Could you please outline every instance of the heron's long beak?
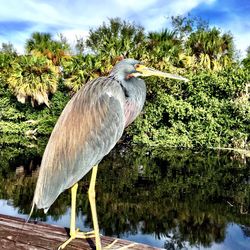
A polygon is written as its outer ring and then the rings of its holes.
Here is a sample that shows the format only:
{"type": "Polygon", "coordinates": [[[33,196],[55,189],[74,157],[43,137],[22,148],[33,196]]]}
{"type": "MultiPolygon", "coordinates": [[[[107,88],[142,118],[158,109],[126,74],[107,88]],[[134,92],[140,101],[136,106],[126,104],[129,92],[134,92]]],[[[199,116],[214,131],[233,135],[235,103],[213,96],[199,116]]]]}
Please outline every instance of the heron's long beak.
{"type": "Polygon", "coordinates": [[[158,76],[162,77],[175,79],[177,80],[181,80],[186,82],[189,81],[189,80],[181,76],[180,76],[173,74],[162,72],[158,70],[151,68],[149,68],[143,65],[139,64],[138,64],[136,68],[137,71],[143,76],[158,76]]]}

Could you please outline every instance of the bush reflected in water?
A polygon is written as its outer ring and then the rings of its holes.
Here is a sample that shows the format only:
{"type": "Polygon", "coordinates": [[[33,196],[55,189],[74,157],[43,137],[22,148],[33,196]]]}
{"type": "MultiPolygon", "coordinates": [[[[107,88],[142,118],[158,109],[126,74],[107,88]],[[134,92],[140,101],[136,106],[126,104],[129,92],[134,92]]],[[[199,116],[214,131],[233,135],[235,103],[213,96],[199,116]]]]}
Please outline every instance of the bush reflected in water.
{"type": "MultiPolygon", "coordinates": [[[[249,160],[231,152],[214,151],[196,152],[185,150],[158,149],[149,151],[144,148],[122,148],[118,146],[100,163],[96,188],[99,225],[105,235],[114,235],[119,237],[124,234],[136,234],[140,231],[144,234],[153,234],[157,238],[167,237],[171,240],[165,243],[165,249],[171,249],[175,243],[181,249],[187,240],[190,245],[201,244],[207,248],[214,242],[224,242],[227,224],[231,222],[239,224],[246,236],[249,234],[250,218],[248,211],[250,211],[250,192],[249,177],[250,164],[249,160]]],[[[8,138],[1,143],[0,164],[0,199],[8,200],[23,214],[29,214],[42,153],[46,144],[47,138],[36,141],[21,142],[13,138],[8,138]]],[[[56,221],[64,214],[70,206],[70,191],[65,191],[56,201],[46,215],[40,210],[35,211],[32,217],[46,222],[48,214],[56,221]]],[[[87,192],[90,179],[90,173],[79,183],[77,213],[86,215],[86,226],[92,227],[91,215],[87,196],[87,192]]]]}

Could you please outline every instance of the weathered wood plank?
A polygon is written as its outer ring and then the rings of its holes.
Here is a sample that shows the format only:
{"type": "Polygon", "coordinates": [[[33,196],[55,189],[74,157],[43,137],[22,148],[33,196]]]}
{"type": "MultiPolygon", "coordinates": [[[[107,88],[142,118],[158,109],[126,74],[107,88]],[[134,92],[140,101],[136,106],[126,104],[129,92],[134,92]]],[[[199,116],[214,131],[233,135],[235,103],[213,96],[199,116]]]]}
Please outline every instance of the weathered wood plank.
{"type": "MultiPolygon", "coordinates": [[[[24,220],[19,218],[4,215],[0,214],[0,249],[9,250],[48,250],[57,249],[59,245],[63,242],[68,239],[68,229],[60,227],[39,222],[40,223],[30,222],[24,225],[24,220]]],[[[136,243],[130,241],[112,238],[113,237],[101,236],[102,246],[106,246],[110,244],[115,240],[117,240],[116,244],[110,249],[116,249],[120,247],[124,247],[124,249],[139,250],[154,250],[159,249],[153,247],[142,244],[136,243]]],[[[91,250],[95,249],[95,244],[94,239],[75,239],[67,246],[66,250],[91,250]]]]}

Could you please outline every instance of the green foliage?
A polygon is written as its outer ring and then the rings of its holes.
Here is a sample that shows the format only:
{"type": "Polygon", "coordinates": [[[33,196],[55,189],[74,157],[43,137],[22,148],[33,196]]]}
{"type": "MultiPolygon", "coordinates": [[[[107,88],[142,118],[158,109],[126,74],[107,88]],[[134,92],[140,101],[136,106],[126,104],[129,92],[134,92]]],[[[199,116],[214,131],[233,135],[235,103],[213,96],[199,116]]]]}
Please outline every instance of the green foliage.
{"type": "Polygon", "coordinates": [[[143,44],[145,37],[144,28],[129,22],[123,21],[119,18],[110,18],[108,24],[104,23],[97,29],[90,29],[89,36],[86,42],[87,47],[97,54],[104,54],[112,58],[122,55],[126,57],[130,57],[136,53],[143,44]]]}
{"type": "Polygon", "coordinates": [[[176,32],[165,29],[160,32],[149,32],[148,37],[148,41],[146,45],[146,50],[148,54],[148,58],[150,59],[152,57],[149,55],[154,55],[153,60],[150,60],[152,64],[153,63],[158,63],[161,61],[165,61],[163,62],[171,64],[170,63],[174,65],[178,64],[179,58],[179,54],[181,54],[183,50],[182,48],[182,44],[181,40],[177,38],[176,33],[176,32]]]}
{"type": "Polygon", "coordinates": [[[226,33],[222,33],[221,30],[215,27],[209,27],[208,23],[200,18],[193,17],[189,16],[177,16],[171,18],[173,29],[176,35],[182,42],[182,44],[185,48],[184,53],[179,55],[181,61],[184,67],[196,68],[197,66],[207,70],[211,70],[215,71],[220,70],[231,65],[234,59],[235,55],[235,51],[232,34],[230,32],[226,33]]]}
{"type": "Polygon", "coordinates": [[[250,45],[247,49],[247,54],[246,59],[245,57],[242,61],[243,66],[247,69],[250,70],[250,45]]]}
{"type": "Polygon", "coordinates": [[[82,55],[84,53],[85,47],[85,42],[83,38],[77,38],[75,47],[76,55],[82,55]]]}
{"type": "Polygon", "coordinates": [[[249,79],[249,73],[237,66],[233,68],[229,68],[219,72],[201,72],[188,78],[192,81],[185,83],[181,83],[171,82],[172,86],[164,82],[155,82],[148,84],[148,93],[155,93],[151,98],[149,96],[143,113],[127,131],[132,138],[134,143],[142,143],[150,146],[181,147],[233,147],[250,149],[250,119],[249,98],[245,91],[245,86],[249,79]]]}
{"type": "Polygon", "coordinates": [[[25,56],[17,56],[12,62],[9,76],[7,82],[9,86],[13,91],[17,98],[21,103],[25,103],[28,97],[31,97],[31,101],[33,105],[35,101],[39,104],[45,103],[49,107],[49,102],[48,97],[50,93],[54,93],[57,89],[58,77],[58,70],[47,58],[40,56],[25,56]]]}
{"type": "Polygon", "coordinates": [[[0,80],[0,83],[0,133],[7,134],[19,134],[28,137],[32,137],[36,138],[37,135],[49,135],[53,128],[58,117],[62,111],[69,99],[69,95],[58,90],[53,96],[50,101],[50,108],[46,107],[32,107],[29,103],[23,104],[17,102],[5,84],[4,87],[0,80]]]}
{"type": "Polygon", "coordinates": [[[0,50],[0,81],[4,81],[8,78],[10,69],[11,67],[11,63],[17,56],[17,54],[13,47],[13,45],[9,43],[9,44],[2,43],[2,47],[0,50]]]}
{"type": "Polygon", "coordinates": [[[218,59],[221,57],[226,55],[230,58],[232,58],[233,54],[233,39],[232,35],[228,33],[223,34],[222,35],[220,30],[216,28],[206,30],[200,29],[195,32],[191,33],[186,43],[186,47],[188,51],[189,50],[191,55],[193,55],[194,54],[197,58],[201,53],[209,55],[210,60],[211,59],[218,59]]]}
{"type": "Polygon", "coordinates": [[[250,70],[250,56],[248,57],[243,59],[242,63],[246,69],[250,70]]]}
{"type": "Polygon", "coordinates": [[[77,38],[76,55],[69,56],[70,49],[65,38],[61,36],[59,41],[54,40],[51,34],[35,32],[27,41],[26,50],[31,54],[18,56],[11,44],[3,44],[0,53],[0,133],[10,134],[15,133],[33,137],[40,134],[49,135],[60,113],[72,94],[79,90],[85,83],[99,76],[107,75],[121,55],[138,59],[142,61],[147,65],[163,71],[174,73],[185,76],[191,80],[187,83],[153,78],[145,78],[147,85],[147,100],[142,114],[126,131],[126,138],[132,143],[150,146],[179,147],[232,147],[249,149],[250,145],[249,132],[250,110],[249,99],[249,89],[250,73],[248,65],[249,53],[242,63],[243,67],[236,61],[232,35],[228,33],[223,33],[217,28],[208,27],[208,23],[198,18],[188,16],[171,17],[173,30],[164,29],[158,32],[154,31],[146,33],[143,27],[117,18],[111,18],[107,23],[103,23],[100,27],[90,30],[90,34],[86,42],[81,38],[77,38]],[[50,109],[43,105],[37,106],[36,103],[50,105],[50,109]],[[17,102],[14,95],[19,99],[23,104],[17,102]],[[34,107],[29,104],[29,99],[34,107]]]}
{"type": "Polygon", "coordinates": [[[105,69],[106,71],[104,64],[102,64],[101,60],[97,60],[96,56],[90,55],[77,55],[79,56],[72,57],[70,60],[64,61],[63,66],[64,72],[64,81],[65,85],[71,89],[75,92],[76,92],[87,82],[99,76],[104,73],[105,69]]]}
{"type": "Polygon", "coordinates": [[[66,39],[62,35],[62,34],[59,35],[60,41],[55,41],[57,40],[52,39],[52,35],[49,33],[45,33],[36,32],[32,33],[31,38],[26,41],[26,43],[25,48],[28,53],[35,54],[40,53],[45,56],[50,60],[51,60],[54,65],[58,66],[60,65],[63,58],[67,58],[67,55],[70,49],[70,47],[66,39]]]}
{"type": "Polygon", "coordinates": [[[207,21],[202,19],[199,17],[193,17],[189,15],[185,16],[178,15],[176,16],[171,16],[171,22],[173,29],[178,35],[181,39],[188,36],[193,32],[195,32],[198,30],[207,30],[209,27],[209,25],[207,21]]]}

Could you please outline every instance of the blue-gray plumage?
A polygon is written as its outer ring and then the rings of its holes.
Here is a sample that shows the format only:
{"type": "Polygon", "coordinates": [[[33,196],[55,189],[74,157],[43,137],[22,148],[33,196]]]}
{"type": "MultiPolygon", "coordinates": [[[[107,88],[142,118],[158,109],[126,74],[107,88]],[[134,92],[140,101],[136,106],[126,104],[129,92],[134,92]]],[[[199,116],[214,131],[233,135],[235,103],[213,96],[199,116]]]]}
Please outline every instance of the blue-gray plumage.
{"type": "Polygon", "coordinates": [[[78,91],[68,103],[59,118],[53,130],[45,150],[43,157],[33,200],[32,211],[35,205],[38,208],[43,208],[46,212],[60,194],[66,189],[71,188],[72,196],[72,205],[70,231],[70,238],[60,246],[60,249],[64,249],[70,241],[76,238],[96,237],[96,249],[101,250],[101,242],[99,232],[95,201],[95,193],[94,188],[97,170],[97,164],[101,161],[103,157],[109,153],[121,137],[125,127],[129,125],[138,116],[142,109],[146,98],[146,87],[144,81],[137,76],[148,76],[153,75],[167,77],[182,80],[188,80],[179,76],[161,72],[144,66],[140,62],[133,59],[124,59],[114,66],[109,76],[105,77],[100,77],[88,83],[78,91]],[[89,196],[94,228],[94,233],[90,233],[84,234],[75,229],[75,206],[76,200],[77,182],[92,169],[93,168],[89,191],[89,196]]]}
{"type": "Polygon", "coordinates": [[[142,109],[145,99],[146,93],[146,89],[144,81],[138,78],[127,76],[135,71],[134,65],[138,64],[138,61],[131,59],[127,59],[118,63],[113,69],[108,77],[100,77],[90,82],[76,93],[66,106],[58,120],[51,135],[43,156],[36,188],[33,202],[39,208],[48,209],[56,199],[60,193],[69,188],[77,182],[90,171],[93,166],[99,163],[104,156],[107,155],[121,137],[125,127],[135,119],[142,109]]]}

